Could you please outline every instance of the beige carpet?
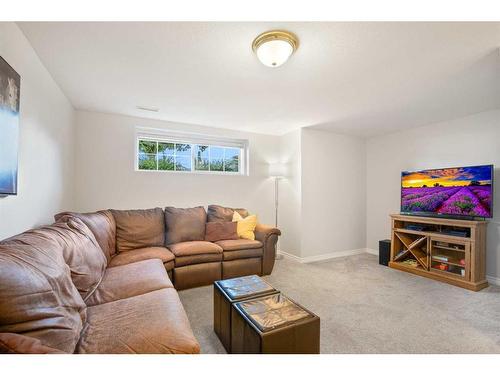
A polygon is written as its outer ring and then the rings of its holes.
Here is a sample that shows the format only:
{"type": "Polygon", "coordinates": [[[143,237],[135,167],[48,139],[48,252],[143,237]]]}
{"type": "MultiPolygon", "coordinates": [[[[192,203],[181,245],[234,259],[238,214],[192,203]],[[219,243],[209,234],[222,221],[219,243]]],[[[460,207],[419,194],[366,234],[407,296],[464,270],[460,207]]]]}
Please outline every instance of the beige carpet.
{"type": "MultiPolygon", "coordinates": [[[[274,286],[321,317],[321,353],[500,353],[500,287],[492,286],[479,292],[473,292],[378,265],[377,257],[368,253],[319,263],[302,264],[286,259],[278,260],[272,275],[265,278],[274,286]]],[[[225,353],[213,329],[212,285],[179,292],[195,334],[198,339],[203,353],[225,353]]]]}

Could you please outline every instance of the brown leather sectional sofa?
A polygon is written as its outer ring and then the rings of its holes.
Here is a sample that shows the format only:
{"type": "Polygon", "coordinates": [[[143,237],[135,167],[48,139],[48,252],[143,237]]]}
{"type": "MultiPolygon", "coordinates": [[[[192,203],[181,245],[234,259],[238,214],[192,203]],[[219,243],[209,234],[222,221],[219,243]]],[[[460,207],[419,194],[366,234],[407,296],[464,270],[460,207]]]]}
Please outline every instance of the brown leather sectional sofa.
{"type": "MultiPolygon", "coordinates": [[[[213,205],[205,212],[204,208],[180,209],[171,207],[142,210],[109,210],[90,213],[64,213],[56,215],[56,224],[28,231],[0,242],[0,352],[21,353],[198,353],[200,348],[190,326],[176,290],[211,284],[214,280],[252,274],[270,274],[274,264],[276,242],[280,233],[277,229],[262,225],[257,225],[255,241],[242,239],[211,242],[204,241],[204,223],[208,221],[231,221],[233,209],[213,205]]],[[[249,214],[244,209],[237,209],[243,217],[249,214]]]]}

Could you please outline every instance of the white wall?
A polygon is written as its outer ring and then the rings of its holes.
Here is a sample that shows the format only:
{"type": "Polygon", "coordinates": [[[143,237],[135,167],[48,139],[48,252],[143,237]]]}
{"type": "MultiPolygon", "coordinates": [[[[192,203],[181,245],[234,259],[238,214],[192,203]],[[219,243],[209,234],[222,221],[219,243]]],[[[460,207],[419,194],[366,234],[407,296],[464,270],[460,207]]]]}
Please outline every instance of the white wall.
{"type": "Polygon", "coordinates": [[[279,137],[191,125],[179,124],[117,115],[80,111],[76,111],[77,132],[76,159],[76,209],[80,212],[108,208],[128,209],[173,206],[181,207],[206,206],[213,203],[233,207],[244,207],[257,214],[260,222],[274,224],[274,182],[268,175],[268,164],[279,160],[279,137]],[[135,130],[137,126],[180,131],[196,132],[216,136],[249,139],[250,157],[249,176],[233,176],[163,172],[138,172],[134,170],[135,130]]]}
{"type": "Polygon", "coordinates": [[[280,162],[287,166],[287,174],[285,178],[279,180],[279,226],[283,234],[278,243],[278,248],[282,251],[300,257],[301,243],[301,204],[302,200],[301,191],[301,130],[296,130],[282,136],[280,140],[280,162]]]}
{"type": "Polygon", "coordinates": [[[331,132],[308,129],[302,129],[301,145],[302,203],[301,217],[302,223],[301,258],[334,253],[364,249],[366,241],[365,233],[366,201],[366,171],[365,140],[355,137],[336,134],[331,132]]]}
{"type": "Polygon", "coordinates": [[[72,208],[73,199],[74,123],[74,111],[72,106],[53,80],[16,24],[1,22],[0,27],[0,54],[21,76],[20,118],[18,195],[0,198],[0,240],[38,225],[52,222],[54,213],[72,208]]]}
{"type": "Polygon", "coordinates": [[[500,109],[481,113],[451,121],[426,126],[402,132],[371,138],[367,142],[367,248],[378,249],[378,241],[390,237],[390,227],[389,214],[399,212],[400,196],[400,174],[402,170],[411,170],[468,165],[495,164],[495,172],[496,188],[494,194],[494,216],[488,225],[487,248],[487,276],[500,278],[500,171],[500,109]]]}

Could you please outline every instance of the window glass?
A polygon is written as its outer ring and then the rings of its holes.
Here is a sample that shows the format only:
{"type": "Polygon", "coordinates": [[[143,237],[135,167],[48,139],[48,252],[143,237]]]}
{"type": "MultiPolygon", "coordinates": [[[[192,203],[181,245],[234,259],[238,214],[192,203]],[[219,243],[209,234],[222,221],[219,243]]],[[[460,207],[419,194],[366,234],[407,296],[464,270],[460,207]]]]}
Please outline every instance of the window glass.
{"type": "Polygon", "coordinates": [[[137,166],[139,170],[178,171],[188,172],[193,171],[224,173],[241,173],[241,167],[242,149],[235,147],[227,147],[223,146],[183,143],[164,140],[145,139],[141,138],[138,141],[137,166]]]}
{"type": "Polygon", "coordinates": [[[223,171],[224,169],[224,148],[220,147],[211,146],[210,149],[210,170],[213,171],[223,171]]]}
{"type": "Polygon", "coordinates": [[[240,150],[235,148],[226,148],[225,150],[224,163],[224,170],[227,172],[239,172],[239,164],[240,150]]]}
{"type": "Polygon", "coordinates": [[[209,169],[209,146],[203,145],[196,145],[194,149],[195,170],[204,171],[208,171],[209,169]]]}

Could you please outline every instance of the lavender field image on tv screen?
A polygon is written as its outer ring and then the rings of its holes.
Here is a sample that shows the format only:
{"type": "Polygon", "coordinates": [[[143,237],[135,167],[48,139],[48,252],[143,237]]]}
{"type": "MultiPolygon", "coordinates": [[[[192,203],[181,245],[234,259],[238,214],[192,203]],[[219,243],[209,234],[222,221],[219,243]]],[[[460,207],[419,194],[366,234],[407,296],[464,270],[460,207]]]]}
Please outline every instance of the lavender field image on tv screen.
{"type": "Polygon", "coordinates": [[[402,173],[402,187],[401,210],[405,212],[439,213],[437,214],[485,217],[491,217],[492,201],[492,166],[478,166],[474,167],[451,168],[402,173]]]}

